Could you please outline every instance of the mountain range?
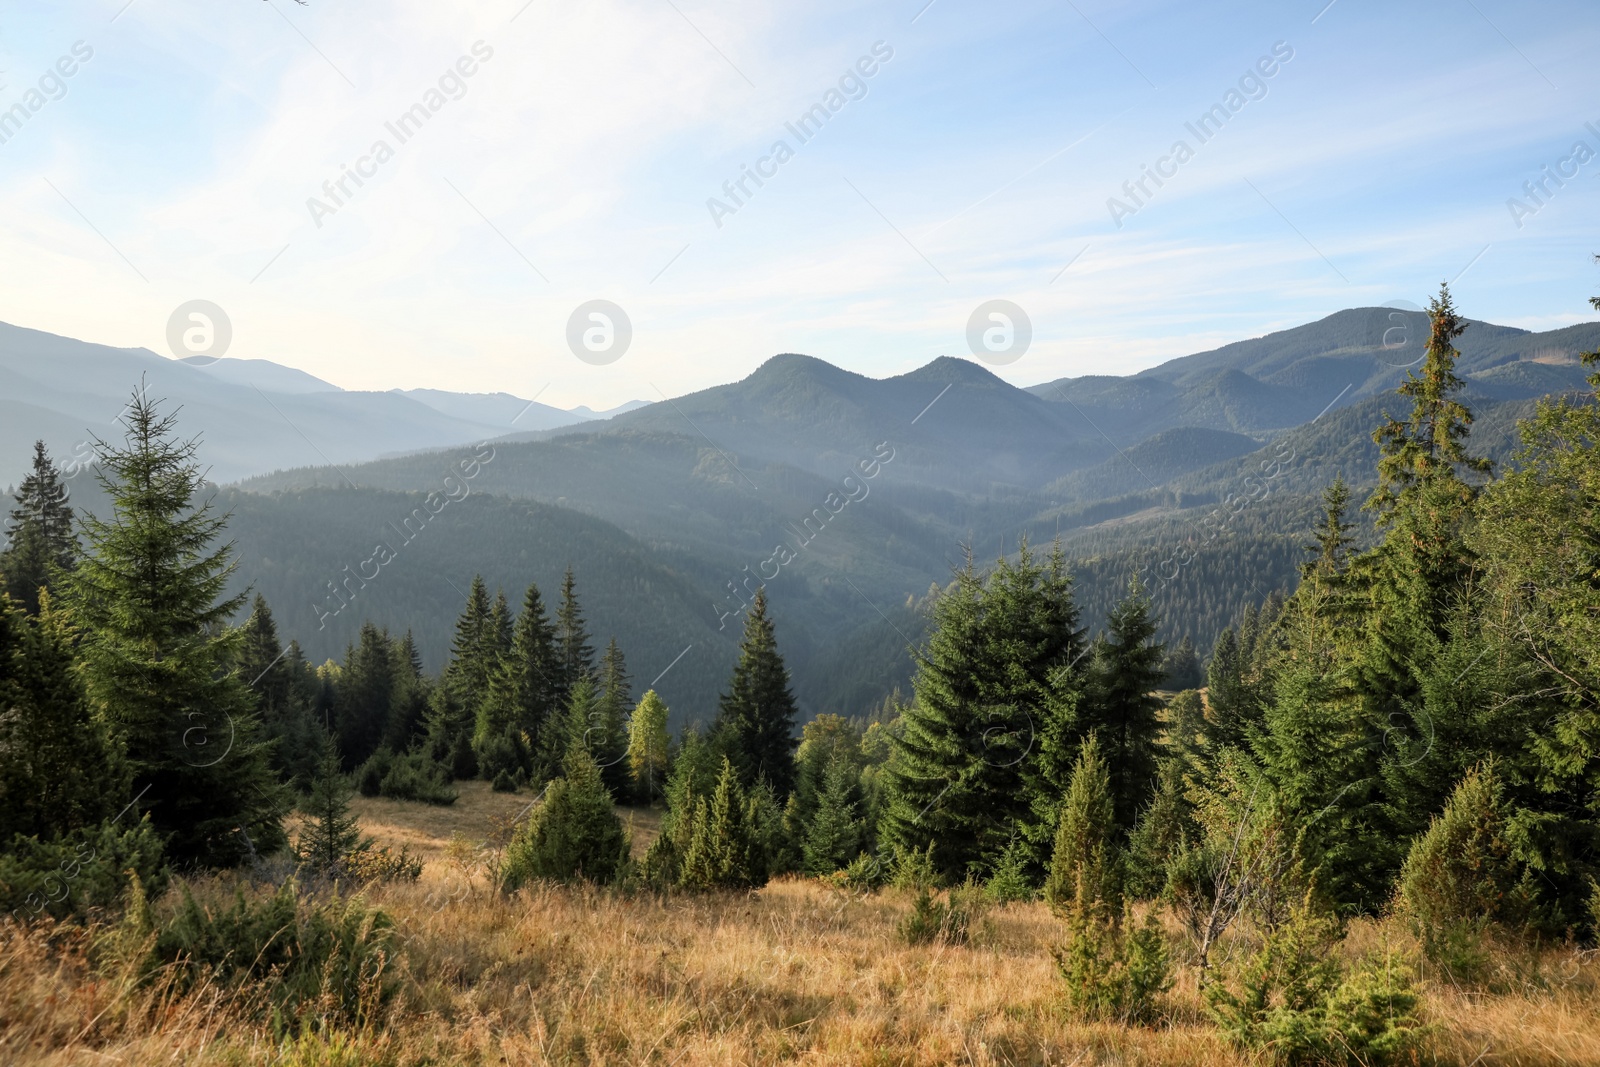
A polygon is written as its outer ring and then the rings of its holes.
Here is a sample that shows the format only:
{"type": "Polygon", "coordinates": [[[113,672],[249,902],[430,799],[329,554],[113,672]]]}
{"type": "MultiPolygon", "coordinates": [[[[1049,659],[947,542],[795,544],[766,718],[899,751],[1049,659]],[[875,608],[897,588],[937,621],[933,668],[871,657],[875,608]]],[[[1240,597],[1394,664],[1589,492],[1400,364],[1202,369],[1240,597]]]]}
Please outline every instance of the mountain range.
{"type": "MultiPolygon", "coordinates": [[[[925,621],[918,603],[972,552],[979,561],[1059,537],[1074,567],[1085,624],[1097,627],[1134,572],[1142,574],[1171,641],[1187,635],[1204,650],[1243,605],[1295,582],[1321,489],[1339,472],[1359,488],[1370,484],[1376,451],[1370,434],[1387,412],[1404,412],[1392,391],[1422,355],[1426,317],[1399,308],[1367,308],[1170,361],[1129,377],[1087,376],[1016,388],[969,360],[942,357],[911,373],[877,381],[801,354],[775,355],[741,381],[611,413],[563,412],[505,394],[353,393],[265,361],[221,361],[205,367],[0,326],[0,460],[18,470],[34,437],[73,442],[98,424],[103,437],[139,375],[182,407],[180,429],[203,435],[201,455],[222,488],[240,564],[236,580],[266,594],[284,635],[297,637],[314,659],[340,655],[364,618],[414,634],[431,670],[441,665],[467,584],[479,573],[515,603],[530,580],[551,596],[570,565],[598,642],[616,635],[641,687],[655,681],[680,722],[709,719],[733,658],[744,605],[757,585],[766,585],[803,710],[862,713],[908,682],[925,621]],[[487,449],[463,498],[426,524],[371,581],[343,584],[378,541],[392,543],[447,472],[487,449]],[[1228,517],[1201,536],[1199,520],[1222,504],[1228,517]]],[[[1600,322],[1536,333],[1474,321],[1458,343],[1467,398],[1477,416],[1471,446],[1503,463],[1515,451],[1517,422],[1541,395],[1586,388],[1578,353],[1600,347],[1600,322]]]]}

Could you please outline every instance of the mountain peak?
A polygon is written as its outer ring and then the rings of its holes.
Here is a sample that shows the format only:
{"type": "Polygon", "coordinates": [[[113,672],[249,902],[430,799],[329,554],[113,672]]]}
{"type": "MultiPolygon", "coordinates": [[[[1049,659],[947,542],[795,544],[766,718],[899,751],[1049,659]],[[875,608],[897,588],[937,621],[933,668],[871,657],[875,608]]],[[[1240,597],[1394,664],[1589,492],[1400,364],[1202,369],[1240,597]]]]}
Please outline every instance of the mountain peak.
{"type": "Polygon", "coordinates": [[[890,380],[907,381],[920,381],[987,386],[1011,386],[989,370],[971,360],[941,355],[924,366],[890,380]]]}

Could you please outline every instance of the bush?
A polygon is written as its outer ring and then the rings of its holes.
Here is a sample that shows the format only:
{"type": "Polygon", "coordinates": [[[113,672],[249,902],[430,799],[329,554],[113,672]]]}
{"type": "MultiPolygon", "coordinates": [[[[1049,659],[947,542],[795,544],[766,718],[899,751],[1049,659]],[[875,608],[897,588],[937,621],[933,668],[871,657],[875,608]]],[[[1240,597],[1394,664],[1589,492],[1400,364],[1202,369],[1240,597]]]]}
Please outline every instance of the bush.
{"type": "Polygon", "coordinates": [[[567,882],[582,879],[602,884],[614,883],[625,873],[629,852],[627,834],[613,809],[612,797],[605,787],[598,767],[585,749],[578,745],[570,756],[567,776],[550,783],[543,803],[508,846],[501,877],[502,888],[509,893],[533,878],[567,882]]]}
{"type": "Polygon", "coordinates": [[[368,907],[359,899],[303,900],[292,878],[271,895],[252,900],[239,888],[230,907],[218,910],[201,904],[186,885],[176,913],[158,928],[150,952],[150,964],[170,967],[180,989],[191,989],[209,978],[225,984],[255,983],[266,992],[275,1023],[294,1024],[316,1010],[324,1020],[360,1026],[371,1019],[376,1008],[394,994],[398,984],[391,970],[393,923],[383,912],[368,907]]]}
{"type": "Polygon", "coordinates": [[[879,888],[884,882],[885,871],[882,863],[875,857],[862,852],[842,870],[836,872],[826,880],[836,888],[860,892],[868,892],[879,888]]]}
{"type": "Polygon", "coordinates": [[[358,791],[364,796],[380,796],[440,805],[452,805],[460,796],[451,786],[451,775],[448,768],[418,751],[396,754],[387,749],[380,749],[356,771],[355,782],[358,791]]]}
{"type": "Polygon", "coordinates": [[[970,882],[963,886],[935,896],[931,889],[925,886],[915,895],[912,912],[900,921],[899,930],[901,937],[913,945],[937,942],[944,944],[968,944],[986,907],[982,888],[970,882]]]}
{"type": "Polygon", "coordinates": [[[119,905],[129,882],[126,872],[132,869],[150,892],[158,895],[166,885],[167,873],[163,863],[161,841],[147,818],[124,829],[111,822],[72,831],[47,841],[17,835],[0,858],[0,907],[23,921],[44,915],[60,920],[89,917],[119,905]]]}
{"type": "Polygon", "coordinates": [[[1036,890],[1028,876],[1026,851],[1019,840],[1013,839],[1002,854],[985,886],[986,895],[993,902],[1002,903],[1032,899],[1036,894],[1036,890]]]}
{"type": "Polygon", "coordinates": [[[1418,1015],[1418,1000],[1409,970],[1390,956],[1365,961],[1345,976],[1335,955],[1337,924],[1313,910],[1307,897],[1280,927],[1268,933],[1259,950],[1227,981],[1207,986],[1206,996],[1212,1016],[1233,1043],[1242,1048],[1267,1052],[1274,1063],[1288,1065],[1326,1065],[1330,1067],[1381,1067],[1418,1062],[1425,1032],[1418,1015]]]}
{"type": "Polygon", "coordinates": [[[492,791],[500,793],[515,793],[518,787],[516,781],[505,770],[501,770],[495,776],[491,784],[492,791]]]}
{"type": "Polygon", "coordinates": [[[1142,923],[1135,924],[1131,905],[1125,905],[1120,921],[1105,902],[1091,898],[1071,901],[1066,906],[1067,943],[1053,953],[1065,984],[1068,1005],[1074,1014],[1089,1020],[1149,1024],[1163,1016],[1161,999],[1172,985],[1170,955],[1154,907],[1148,911],[1142,923]]]}
{"type": "Polygon", "coordinates": [[[939,886],[939,876],[932,857],[934,844],[930,842],[925,850],[908,849],[897,845],[890,865],[889,884],[895,888],[917,890],[930,889],[939,886]]]}

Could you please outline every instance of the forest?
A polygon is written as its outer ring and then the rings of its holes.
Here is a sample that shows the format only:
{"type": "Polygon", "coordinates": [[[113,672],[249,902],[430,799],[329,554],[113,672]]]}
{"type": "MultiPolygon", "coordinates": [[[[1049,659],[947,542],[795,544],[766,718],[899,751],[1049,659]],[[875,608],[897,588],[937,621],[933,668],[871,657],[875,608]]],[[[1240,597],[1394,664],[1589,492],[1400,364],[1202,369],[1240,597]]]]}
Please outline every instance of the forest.
{"type": "MultiPolygon", "coordinates": [[[[1429,305],[1426,351],[1366,428],[1377,463],[1327,479],[1310,529],[1239,537],[1227,580],[1262,567],[1258,594],[1207,649],[1163,642],[1159,602],[1190,596],[1214,615],[1204,555],[1175,583],[1036,535],[984,564],[971,547],[946,584],[912,606],[922,623],[909,690],[849,713],[803,717],[782,651],[783,620],[763,590],[753,596],[713,716],[676,714],[627,662],[623,643],[589,631],[578,568],[555,585],[464,589],[446,663],[429,673],[414,637],[366,619],[343,655],[315,664],[296,641],[283,642],[266,597],[238,592],[227,516],[174,412],[136,392],[122,441],[99,444],[96,471],[107,507],[77,511],[42,443],[14,500],[0,574],[0,1057],[8,1062],[306,1064],[849,1062],[1419,1064],[1598,1062],[1600,896],[1600,352],[1587,355],[1590,391],[1544,397],[1518,425],[1518,451],[1499,465],[1474,451],[1456,344],[1467,325],[1444,286],[1429,305]],[[376,839],[377,814],[460,825],[442,851],[376,839]],[[1119,593],[1082,601],[1081,574],[1119,593]],[[475,822],[500,797],[511,814],[475,822]]],[[[1243,522],[1292,521],[1268,505],[1243,522]]],[[[1210,525],[1228,551],[1229,517],[1210,525]]]]}

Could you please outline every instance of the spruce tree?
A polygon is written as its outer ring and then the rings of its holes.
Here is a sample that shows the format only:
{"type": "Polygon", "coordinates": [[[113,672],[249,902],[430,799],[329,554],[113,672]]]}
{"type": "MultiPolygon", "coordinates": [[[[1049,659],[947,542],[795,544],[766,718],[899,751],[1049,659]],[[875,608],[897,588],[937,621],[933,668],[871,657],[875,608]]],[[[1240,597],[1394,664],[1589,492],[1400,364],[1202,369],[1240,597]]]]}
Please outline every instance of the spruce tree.
{"type": "Polygon", "coordinates": [[[486,693],[496,665],[494,654],[498,637],[495,631],[498,621],[494,617],[486,586],[481,575],[475,575],[469,589],[467,601],[456,623],[450,658],[441,677],[442,684],[459,706],[475,713],[477,705],[486,693]]]}
{"type": "MultiPolygon", "coordinates": [[[[551,747],[546,731],[563,727],[558,695],[560,673],[555,646],[554,629],[547,618],[539,589],[530,582],[513,629],[510,646],[490,680],[488,696],[479,712],[474,738],[481,744],[498,735],[516,734],[534,754],[551,747]]],[[[559,761],[527,768],[538,781],[559,772],[559,761]]]]}
{"type": "Polygon", "coordinates": [[[650,804],[663,795],[669,769],[670,741],[668,730],[668,707],[653,690],[648,690],[632,713],[629,728],[628,764],[631,780],[632,794],[638,802],[650,804]]]}
{"type": "Polygon", "coordinates": [[[1203,683],[1203,678],[1198,654],[1187,633],[1175,649],[1167,654],[1162,664],[1163,682],[1164,688],[1177,691],[1197,688],[1203,683]]]}
{"type": "Polygon", "coordinates": [[[363,622],[359,632],[358,643],[348,650],[336,689],[335,720],[341,754],[350,770],[366,761],[381,744],[387,731],[398,683],[395,659],[389,634],[370,622],[363,622]]]}
{"type": "Polygon", "coordinates": [[[350,811],[349,803],[354,792],[343,770],[336,736],[330,731],[323,731],[316,771],[312,778],[309,796],[300,804],[307,821],[295,846],[301,861],[325,877],[336,877],[342,874],[350,857],[368,847],[371,842],[362,836],[358,821],[350,811]]]}
{"type": "Polygon", "coordinates": [[[1124,833],[1130,830],[1153,785],[1160,699],[1152,693],[1162,682],[1162,646],[1154,640],[1158,625],[1137,575],[1130,584],[1129,593],[1110,613],[1106,633],[1096,641],[1085,699],[1079,714],[1085,727],[1098,732],[1110,773],[1116,825],[1124,833]]]}
{"type": "Polygon", "coordinates": [[[697,797],[694,804],[691,835],[684,854],[680,884],[689,889],[735,889],[752,887],[760,881],[757,870],[759,864],[755,851],[746,794],[740,783],[739,774],[725,755],[715,789],[709,798],[697,797]]]}
{"type": "Polygon", "coordinates": [[[52,609],[47,588],[41,594],[38,612],[29,617],[8,595],[0,594],[0,847],[9,844],[16,833],[48,840],[109,818],[129,800],[128,775],[120,762],[105,723],[92,713],[74,669],[73,637],[59,613],[52,609]]]}
{"type": "Polygon", "coordinates": [[[556,676],[553,697],[556,707],[566,708],[572,687],[581,680],[592,677],[594,670],[592,646],[575,590],[575,578],[572,568],[568,567],[564,575],[560,603],[556,614],[555,627],[556,676]]]}
{"type": "Polygon", "coordinates": [[[7,547],[0,555],[0,591],[8,592],[30,615],[39,611],[39,590],[74,568],[81,547],[73,529],[73,511],[68,501],[68,491],[42,441],[36,441],[32,466],[17,490],[7,526],[7,547]]]}
{"type": "Polygon", "coordinates": [[[1061,812],[1049,871],[1044,890],[1045,900],[1055,908],[1064,908],[1086,893],[1094,900],[1107,902],[1112,913],[1120,909],[1120,860],[1111,776],[1093,732],[1083,741],[1061,812]]]}
{"type": "Polygon", "coordinates": [[[268,854],[284,842],[281,820],[287,801],[272,769],[252,695],[235,670],[241,633],[227,624],[245,598],[224,594],[232,573],[231,544],[217,544],[227,521],[201,495],[205,487],[195,455],[199,443],[174,439],[174,416],[161,414],[155,402],[136,392],[125,416],[126,442],[120,446],[98,442],[99,479],[112,504],[109,518],[84,517],[88,550],[68,584],[71,621],[81,632],[81,670],[92,706],[113,728],[133,777],[132,790],[143,795],[156,830],[168,836],[169,855],[178,863],[232,864],[253,853],[268,854]]]}
{"type": "Polygon", "coordinates": [[[598,686],[595,727],[591,747],[600,765],[608,788],[617,796],[626,796],[633,781],[627,756],[629,742],[627,718],[632,705],[630,684],[623,656],[614,637],[609,642],[602,658],[598,686]]]}
{"type": "Polygon", "coordinates": [[[740,776],[742,787],[750,788],[763,777],[778,795],[786,798],[795,785],[794,752],[798,743],[794,734],[798,710],[789,687],[789,674],[777,649],[773,624],[768,614],[764,587],[758,589],[746,618],[739,654],[728,689],[720,698],[714,737],[740,776]]]}
{"type": "Polygon", "coordinates": [[[237,672],[253,694],[265,738],[272,743],[271,760],[283,781],[292,781],[310,773],[320,748],[320,725],[311,714],[311,703],[304,686],[305,663],[296,645],[287,650],[280,645],[276,624],[265,598],[258,593],[253,600],[251,613],[242,627],[237,672]]]}
{"type": "Polygon", "coordinates": [[[823,787],[806,830],[803,853],[806,873],[816,875],[830,874],[847,866],[861,851],[863,829],[859,815],[860,804],[859,771],[848,758],[836,756],[830,760],[825,773],[823,787]]]}
{"type": "Polygon", "coordinates": [[[401,640],[391,642],[392,669],[395,681],[381,745],[395,752],[405,752],[424,727],[430,696],[430,684],[423,670],[421,657],[412,634],[409,629],[401,640]]]}
{"type": "Polygon", "coordinates": [[[619,879],[627,868],[629,849],[627,835],[613,808],[613,799],[602,782],[600,769],[581,745],[569,757],[564,775],[550,783],[544,801],[507,849],[501,888],[510,893],[531,879],[570,881],[581,879],[607,885],[619,879]]]}
{"type": "Polygon", "coordinates": [[[934,633],[917,659],[913,703],[905,709],[900,729],[888,733],[892,752],[881,772],[886,799],[879,828],[885,845],[905,853],[925,853],[931,844],[939,873],[950,880],[989,873],[1011,842],[1013,826],[1020,826],[1037,868],[1045,864],[1078,735],[1077,708],[1083,641],[1064,557],[1058,544],[1047,563],[1036,562],[1024,541],[1015,564],[1002,558],[984,579],[977,574],[970,556],[950,587],[933,600],[934,633]]]}

